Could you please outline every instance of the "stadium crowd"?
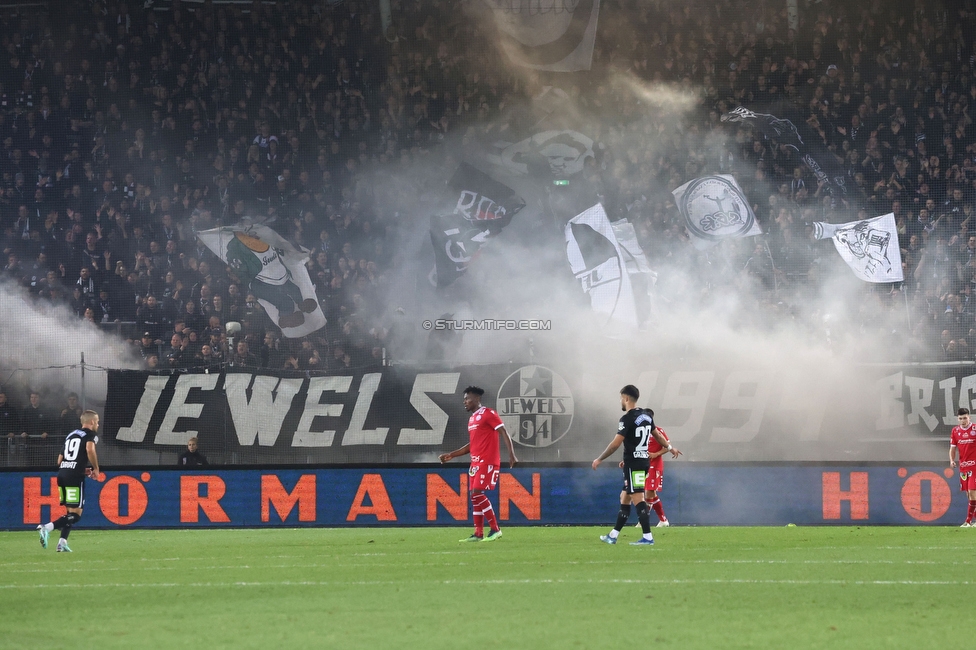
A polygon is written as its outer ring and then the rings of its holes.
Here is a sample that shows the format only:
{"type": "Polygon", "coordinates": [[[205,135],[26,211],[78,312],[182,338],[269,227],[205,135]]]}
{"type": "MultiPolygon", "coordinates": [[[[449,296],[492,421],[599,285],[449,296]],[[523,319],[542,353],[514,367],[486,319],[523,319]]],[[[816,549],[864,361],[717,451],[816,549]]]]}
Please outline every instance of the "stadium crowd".
{"type": "Polygon", "coordinates": [[[129,322],[124,332],[151,368],[170,369],[227,365],[299,369],[332,369],[382,364],[386,332],[376,313],[391,265],[389,222],[377,220],[361,171],[394,156],[405,161],[427,145],[432,127],[398,105],[409,76],[419,74],[413,58],[401,64],[379,32],[376,14],[353,2],[320,12],[314,3],[227,5],[166,3],[164,7],[74,2],[53,12],[6,16],[5,61],[0,78],[0,173],[5,181],[0,207],[5,276],[21,283],[38,299],[67,305],[78,317],[103,326],[129,322]],[[329,325],[302,341],[283,341],[244,282],[194,236],[195,231],[233,224],[245,217],[268,222],[286,238],[311,250],[310,273],[329,325]],[[226,326],[232,320],[244,327],[229,345],[226,326]],[[386,68],[403,66],[399,76],[386,68]]]}
{"type": "Polygon", "coordinates": [[[734,282],[749,278],[763,287],[757,318],[791,318],[816,291],[829,248],[813,244],[810,221],[840,222],[895,212],[906,279],[903,284],[866,292],[857,327],[894,341],[910,360],[972,360],[976,343],[976,221],[976,127],[970,114],[976,101],[976,13],[963,2],[800,2],[800,29],[789,29],[786,4],[726,0],[684,2],[603,0],[592,71],[568,74],[515,71],[492,42],[493,30],[470,18],[475,1],[392,1],[394,29],[384,33],[377,3],[364,1],[250,3],[70,1],[0,14],[0,245],[4,275],[42,302],[67,305],[77,317],[127,337],[150,369],[218,368],[224,365],[302,370],[335,370],[384,364],[390,335],[388,290],[400,254],[397,216],[376,201],[370,172],[462,158],[464,148],[549,84],[558,83],[591,121],[577,126],[601,145],[586,173],[598,186],[612,218],[629,217],[651,262],[689,248],[670,190],[704,173],[733,173],[748,193],[766,236],[743,242],[722,260],[734,282]],[[245,283],[193,235],[197,231],[235,223],[244,217],[270,222],[281,235],[313,252],[307,267],[329,325],[301,340],[282,339],[245,283]],[[784,101],[799,110],[849,172],[850,199],[834,202],[792,151],[743,126],[721,123],[722,114],[740,105],[758,109],[784,101]],[[694,107],[676,119],[674,111],[651,109],[608,71],[694,96],[694,107]],[[240,322],[243,328],[228,341],[227,322],[240,322]]]}

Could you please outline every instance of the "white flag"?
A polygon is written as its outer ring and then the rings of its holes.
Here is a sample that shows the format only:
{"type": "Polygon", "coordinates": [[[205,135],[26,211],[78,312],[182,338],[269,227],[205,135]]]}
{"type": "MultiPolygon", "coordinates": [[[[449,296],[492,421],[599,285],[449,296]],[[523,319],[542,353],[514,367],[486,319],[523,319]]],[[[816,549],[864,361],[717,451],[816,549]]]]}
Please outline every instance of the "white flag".
{"type": "Polygon", "coordinates": [[[516,64],[530,68],[547,71],[568,72],[590,69],[595,41],[601,0],[484,0],[494,15],[495,21],[503,38],[502,45],[510,59],[516,64]]]}
{"type": "Polygon", "coordinates": [[[296,247],[265,225],[238,224],[195,233],[197,237],[224,262],[235,269],[243,284],[242,290],[255,296],[273,322],[279,326],[284,336],[294,338],[305,336],[323,327],[327,322],[319,304],[305,264],[309,258],[308,251],[296,247]]]}
{"type": "Polygon", "coordinates": [[[570,220],[565,227],[568,260],[575,277],[580,280],[584,291],[590,296],[592,309],[608,316],[608,323],[614,321],[636,326],[638,319],[633,290],[627,267],[626,257],[619,244],[602,205],[597,204],[570,220]]]}
{"type": "Polygon", "coordinates": [[[762,231],[750,205],[743,192],[731,175],[714,175],[695,179],[686,183],[672,192],[675,198],[677,207],[684,218],[693,245],[700,251],[713,246],[723,239],[761,235],[762,231]]]}
{"type": "Polygon", "coordinates": [[[842,224],[831,224],[824,222],[814,222],[814,234],[816,239],[832,239],[837,251],[858,277],[865,281],[879,283],[904,281],[896,223],[893,212],[876,218],[842,224]]]}
{"type": "MultiPolygon", "coordinates": [[[[652,290],[657,281],[658,274],[652,270],[638,242],[635,227],[624,218],[611,224],[615,236],[623,259],[625,263],[625,267],[635,289],[635,300],[646,303],[646,299],[642,299],[638,294],[642,289],[646,291],[648,297],[652,296],[652,290]]],[[[639,321],[641,311],[638,304],[639,321]]]]}

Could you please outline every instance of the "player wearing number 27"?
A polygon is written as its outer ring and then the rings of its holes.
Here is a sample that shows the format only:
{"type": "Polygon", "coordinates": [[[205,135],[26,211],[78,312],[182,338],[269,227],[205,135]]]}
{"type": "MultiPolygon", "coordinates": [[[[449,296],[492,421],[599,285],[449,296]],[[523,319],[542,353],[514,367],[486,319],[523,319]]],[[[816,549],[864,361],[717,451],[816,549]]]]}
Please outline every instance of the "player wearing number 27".
{"type": "Polygon", "coordinates": [[[97,479],[100,473],[96,450],[99,417],[95,411],[87,410],[80,415],[81,428],[73,431],[67,435],[62,452],[58,458],[58,469],[57,481],[61,505],[66,507],[67,513],[55,521],[38,526],[41,547],[47,548],[49,532],[58,528],[61,532],[57,548],[57,552],[72,552],[66,543],[72,526],[80,521],[84,504],[84,484],[86,476],[92,476],[97,479]]]}
{"type": "Polygon", "coordinates": [[[469,443],[458,449],[439,456],[440,463],[444,463],[454,458],[470,453],[471,459],[469,470],[469,490],[474,522],[474,534],[470,537],[459,541],[466,542],[494,541],[502,536],[495,514],[485,491],[494,489],[498,482],[500,460],[499,437],[504,439],[508,452],[510,467],[514,467],[518,460],[511,440],[500,417],[495,410],[482,406],[481,401],[484,390],[474,385],[464,390],[463,402],[465,410],[471,413],[468,424],[469,443]],[[489,524],[490,531],[486,538],[483,530],[485,521],[489,524]]]}
{"type": "Polygon", "coordinates": [[[960,482],[961,490],[967,493],[969,501],[966,520],[961,527],[976,527],[976,427],[970,420],[970,411],[965,408],[960,408],[957,413],[958,425],[952,429],[950,441],[949,456],[950,467],[956,467],[957,463],[956,458],[957,453],[959,458],[960,482]]]}
{"type": "Polygon", "coordinates": [[[612,455],[623,445],[623,486],[620,496],[620,508],[615,526],[608,534],[600,537],[601,541],[611,544],[616,544],[618,536],[630,515],[632,504],[636,508],[643,535],[634,545],[650,545],[654,543],[653,536],[650,531],[649,507],[644,498],[645,483],[650,469],[649,443],[653,438],[675,458],[681,454],[655,425],[652,411],[636,407],[639,390],[634,385],[626,385],[620,391],[621,408],[625,413],[619,420],[617,433],[602,454],[591,463],[595,471],[601,463],[612,455]]]}

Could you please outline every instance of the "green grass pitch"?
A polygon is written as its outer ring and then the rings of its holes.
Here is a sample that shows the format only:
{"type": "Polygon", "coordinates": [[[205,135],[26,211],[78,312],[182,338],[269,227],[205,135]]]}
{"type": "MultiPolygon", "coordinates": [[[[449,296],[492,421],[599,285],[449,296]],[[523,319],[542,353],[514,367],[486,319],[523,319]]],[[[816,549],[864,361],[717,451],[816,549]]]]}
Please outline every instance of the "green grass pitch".
{"type": "Polygon", "coordinates": [[[89,531],[81,524],[71,535],[72,554],[54,553],[55,531],[49,550],[41,550],[34,532],[0,532],[0,647],[123,648],[469,648],[932,648],[957,646],[971,635],[970,606],[976,591],[973,569],[976,530],[938,527],[710,528],[675,527],[655,530],[655,547],[629,547],[640,531],[628,527],[615,547],[598,541],[605,528],[507,527],[503,538],[493,543],[458,544],[469,528],[412,528],[89,531]]]}

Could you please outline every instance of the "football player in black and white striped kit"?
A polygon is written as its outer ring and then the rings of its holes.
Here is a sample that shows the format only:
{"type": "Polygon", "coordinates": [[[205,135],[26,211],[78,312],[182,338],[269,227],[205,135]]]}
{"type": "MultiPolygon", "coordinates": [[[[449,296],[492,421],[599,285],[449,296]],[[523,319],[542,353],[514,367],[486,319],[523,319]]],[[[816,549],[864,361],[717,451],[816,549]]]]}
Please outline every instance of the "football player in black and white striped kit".
{"type": "Polygon", "coordinates": [[[87,410],[80,415],[81,428],[73,431],[67,435],[63,449],[58,458],[58,469],[57,481],[61,505],[66,507],[67,513],[55,521],[40,525],[38,529],[41,547],[47,548],[49,533],[55,529],[61,530],[56,552],[72,552],[66,541],[73,526],[81,519],[84,503],[84,485],[86,476],[98,477],[100,473],[96,450],[99,416],[95,411],[87,410]]]}

